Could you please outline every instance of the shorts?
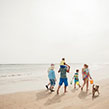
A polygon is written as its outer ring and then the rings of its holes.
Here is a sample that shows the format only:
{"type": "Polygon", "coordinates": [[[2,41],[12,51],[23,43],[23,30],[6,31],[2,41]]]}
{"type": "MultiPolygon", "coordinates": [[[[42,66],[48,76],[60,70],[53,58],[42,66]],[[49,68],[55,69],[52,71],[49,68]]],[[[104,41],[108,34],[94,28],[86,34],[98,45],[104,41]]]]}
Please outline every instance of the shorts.
{"type": "Polygon", "coordinates": [[[60,65],[60,68],[65,68],[67,66],[63,65],[60,65]]]}
{"type": "Polygon", "coordinates": [[[89,79],[88,75],[87,77],[86,75],[83,79],[84,81],[88,81],[89,79]]]}
{"type": "Polygon", "coordinates": [[[67,78],[60,78],[59,84],[60,86],[64,83],[65,86],[68,86],[68,83],[67,78]]]}
{"type": "Polygon", "coordinates": [[[82,79],[86,82],[90,79],[87,78],[82,79]]]}
{"type": "Polygon", "coordinates": [[[54,79],[50,79],[50,82],[51,86],[55,86],[55,80],[54,79]]]}
{"type": "Polygon", "coordinates": [[[75,77],[74,81],[75,85],[78,81],[79,83],[79,79],[76,79],[75,77]]]}

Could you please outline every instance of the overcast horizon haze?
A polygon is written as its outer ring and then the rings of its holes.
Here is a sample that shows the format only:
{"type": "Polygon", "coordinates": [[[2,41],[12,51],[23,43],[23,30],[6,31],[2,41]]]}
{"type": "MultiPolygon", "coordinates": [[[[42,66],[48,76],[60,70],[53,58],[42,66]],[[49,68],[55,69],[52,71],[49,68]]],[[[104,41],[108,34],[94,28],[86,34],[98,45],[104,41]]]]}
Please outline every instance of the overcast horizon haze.
{"type": "Polygon", "coordinates": [[[29,64],[34,63],[60,63],[62,57],[66,57],[66,63],[109,63],[109,0],[52,0],[0,0],[0,64],[21,64],[25,63],[29,64]]]}

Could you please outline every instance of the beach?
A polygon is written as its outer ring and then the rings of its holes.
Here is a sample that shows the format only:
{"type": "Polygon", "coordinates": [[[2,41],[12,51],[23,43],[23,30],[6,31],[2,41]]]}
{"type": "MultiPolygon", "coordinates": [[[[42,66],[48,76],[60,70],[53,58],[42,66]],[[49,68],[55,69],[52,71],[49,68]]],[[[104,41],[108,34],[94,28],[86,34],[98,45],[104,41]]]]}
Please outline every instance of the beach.
{"type": "Polygon", "coordinates": [[[79,89],[74,90],[72,87],[69,87],[68,91],[65,95],[63,92],[63,90],[61,90],[59,95],[56,94],[56,92],[52,93],[46,90],[34,91],[26,92],[22,92],[10,94],[0,95],[0,109],[104,109],[102,108],[108,109],[109,105],[109,80],[103,80],[98,82],[100,86],[100,94],[98,97],[96,93],[96,95],[95,98],[92,99],[91,89],[87,94],[85,91],[82,91],[79,89]]]}
{"type": "Polygon", "coordinates": [[[109,109],[109,0],[0,0],[0,109],[109,109]]]}
{"type": "MultiPolygon", "coordinates": [[[[74,109],[100,109],[104,109],[102,108],[108,109],[109,105],[109,77],[108,73],[109,69],[109,65],[107,64],[96,64],[90,65],[90,73],[94,80],[94,84],[96,84],[100,86],[100,94],[98,97],[97,92],[94,99],[92,99],[92,85],[90,85],[88,93],[85,92],[85,87],[83,91],[81,91],[78,87],[75,91],[72,85],[69,84],[74,73],[76,68],[81,69],[81,68],[83,64],[70,64],[71,68],[71,70],[69,74],[67,74],[69,85],[67,90],[68,92],[64,94],[63,91],[63,85],[58,96],[56,93],[56,90],[58,85],[59,79],[59,75],[57,71],[59,67],[57,64],[55,67],[55,69],[57,80],[55,88],[55,92],[51,93],[50,91],[45,88],[45,84],[49,83],[48,82],[47,71],[47,67],[48,69],[49,65],[21,65],[17,65],[0,66],[0,109],[52,109],[74,109]],[[9,71],[8,72],[8,73],[5,72],[9,71]]],[[[81,78],[81,71],[79,74],[80,82],[81,85],[83,82],[81,78]]]]}

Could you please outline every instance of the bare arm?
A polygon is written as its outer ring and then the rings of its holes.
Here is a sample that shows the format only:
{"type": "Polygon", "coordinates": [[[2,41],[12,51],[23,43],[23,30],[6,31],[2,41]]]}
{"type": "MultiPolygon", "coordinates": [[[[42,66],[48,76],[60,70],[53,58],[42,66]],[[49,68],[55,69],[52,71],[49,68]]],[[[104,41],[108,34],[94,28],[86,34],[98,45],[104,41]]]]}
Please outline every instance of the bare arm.
{"type": "Polygon", "coordinates": [[[58,73],[60,73],[60,69],[59,68],[58,73]]]}
{"type": "Polygon", "coordinates": [[[69,68],[71,67],[67,64],[64,64],[69,68]]]}
{"type": "Polygon", "coordinates": [[[66,64],[67,68],[67,73],[69,73],[70,67],[70,66],[66,64]]]}
{"type": "Polygon", "coordinates": [[[90,72],[89,75],[90,79],[92,79],[91,75],[90,77],[90,72]]]}
{"type": "Polygon", "coordinates": [[[73,78],[71,79],[74,79],[74,75],[73,78]]]}
{"type": "Polygon", "coordinates": [[[88,73],[89,78],[92,79],[91,75],[90,74],[90,70],[88,69],[89,72],[88,73]]]}

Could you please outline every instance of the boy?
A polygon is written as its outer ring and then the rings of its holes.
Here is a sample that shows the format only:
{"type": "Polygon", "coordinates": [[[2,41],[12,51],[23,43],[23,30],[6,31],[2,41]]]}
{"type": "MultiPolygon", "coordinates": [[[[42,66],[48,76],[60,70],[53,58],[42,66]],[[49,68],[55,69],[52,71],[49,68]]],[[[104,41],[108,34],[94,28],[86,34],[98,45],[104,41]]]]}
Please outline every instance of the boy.
{"type": "Polygon", "coordinates": [[[48,89],[48,85],[50,85],[50,91],[53,92],[55,91],[53,90],[55,85],[56,78],[54,68],[54,64],[51,64],[51,66],[48,71],[48,77],[50,82],[47,86],[46,84],[46,88],[48,89]]]}
{"type": "Polygon", "coordinates": [[[80,87],[81,87],[79,83],[79,76],[78,78],[79,74],[78,76],[79,70],[77,68],[76,72],[73,77],[74,81],[74,88],[76,88],[76,84],[80,87]]]}
{"type": "Polygon", "coordinates": [[[60,64],[60,68],[65,68],[66,63],[65,62],[65,58],[62,58],[62,60],[60,64]]]}

